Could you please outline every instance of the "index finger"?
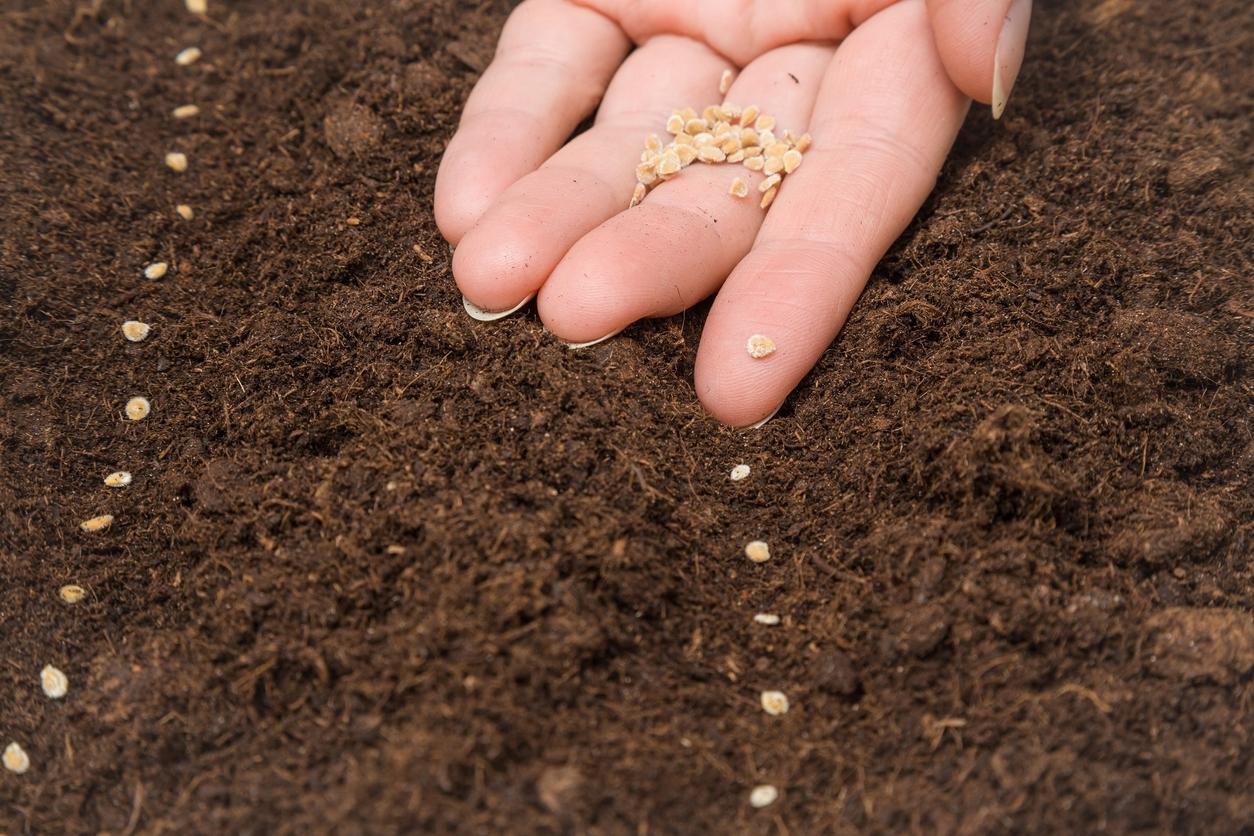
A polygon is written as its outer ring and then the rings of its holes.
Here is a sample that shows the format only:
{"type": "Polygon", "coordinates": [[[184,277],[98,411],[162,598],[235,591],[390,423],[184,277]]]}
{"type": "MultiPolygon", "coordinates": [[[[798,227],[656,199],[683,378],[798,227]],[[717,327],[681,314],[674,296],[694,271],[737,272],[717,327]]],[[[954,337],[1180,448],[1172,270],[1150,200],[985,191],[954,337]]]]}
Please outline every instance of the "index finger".
{"type": "Polygon", "coordinates": [[[454,246],[505,189],[533,170],[561,146],[582,119],[594,110],[631,43],[616,23],[599,13],[566,0],[526,0],[511,15],[502,33],[495,58],[469,97],[458,130],[447,147],[437,178],[435,201],[436,222],[446,239],[454,246]]]}

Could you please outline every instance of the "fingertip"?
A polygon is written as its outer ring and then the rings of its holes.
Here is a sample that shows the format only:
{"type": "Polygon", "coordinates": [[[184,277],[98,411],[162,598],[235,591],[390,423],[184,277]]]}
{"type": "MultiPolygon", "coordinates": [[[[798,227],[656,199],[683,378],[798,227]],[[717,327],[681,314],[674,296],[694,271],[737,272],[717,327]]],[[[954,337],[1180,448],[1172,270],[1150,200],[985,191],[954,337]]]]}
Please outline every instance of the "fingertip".
{"type": "Polygon", "coordinates": [[[938,53],[950,79],[966,96],[985,104],[992,103],[998,44],[1007,14],[1013,0],[927,0],[928,12],[938,53]]]}
{"type": "Polygon", "coordinates": [[[723,424],[739,428],[750,428],[760,424],[775,414],[791,388],[780,382],[787,379],[781,368],[788,359],[768,357],[756,360],[749,356],[743,344],[739,346],[739,357],[727,338],[710,334],[707,329],[698,352],[695,373],[695,386],[699,401],[710,415],[723,424]]]}
{"type": "Polygon", "coordinates": [[[487,311],[507,310],[518,304],[519,300],[537,291],[538,283],[531,274],[528,242],[520,231],[501,224],[481,223],[474,226],[463,236],[454,253],[452,261],[453,276],[459,289],[473,304],[487,311]]]}

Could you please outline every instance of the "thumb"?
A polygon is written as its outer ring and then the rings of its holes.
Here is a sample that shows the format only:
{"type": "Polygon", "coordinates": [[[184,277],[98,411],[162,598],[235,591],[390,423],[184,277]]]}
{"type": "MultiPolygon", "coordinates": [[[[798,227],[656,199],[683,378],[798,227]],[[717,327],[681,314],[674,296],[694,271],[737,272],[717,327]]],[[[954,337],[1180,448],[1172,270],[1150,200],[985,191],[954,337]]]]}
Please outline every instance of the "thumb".
{"type": "Polygon", "coordinates": [[[994,119],[999,118],[1004,110],[1022,64],[1033,0],[926,0],[939,54],[948,73],[957,87],[977,101],[991,104],[994,119]]]}

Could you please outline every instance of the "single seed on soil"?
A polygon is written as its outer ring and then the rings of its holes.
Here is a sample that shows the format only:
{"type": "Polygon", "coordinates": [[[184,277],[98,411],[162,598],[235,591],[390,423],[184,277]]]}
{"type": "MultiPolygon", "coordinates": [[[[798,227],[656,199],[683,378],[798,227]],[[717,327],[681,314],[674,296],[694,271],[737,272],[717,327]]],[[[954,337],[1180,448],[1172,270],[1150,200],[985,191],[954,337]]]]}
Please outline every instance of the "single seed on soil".
{"type": "Polygon", "coordinates": [[[194,216],[194,211],[188,204],[179,204],[176,208],[177,214],[185,220],[192,220],[194,216]]]}
{"type": "Polygon", "coordinates": [[[117,471],[107,475],[104,479],[104,485],[111,487],[124,487],[130,484],[133,478],[131,473],[126,471],[117,471]]]}
{"type": "Polygon", "coordinates": [[[138,421],[143,419],[148,416],[151,406],[149,401],[145,397],[138,396],[130,399],[125,406],[125,412],[127,417],[133,421],[138,421]]]}
{"type": "Polygon", "coordinates": [[[41,670],[40,677],[41,685],[44,692],[50,699],[59,699],[65,696],[68,690],[68,679],[64,673],[51,665],[47,665],[41,670]]]}
{"type": "Polygon", "coordinates": [[[737,177],[732,182],[729,189],[729,194],[737,198],[743,198],[747,196],[749,192],[748,186],[741,178],[737,177]]]}
{"type": "Polygon", "coordinates": [[[763,563],[770,559],[770,553],[769,546],[765,541],[756,540],[749,543],[745,546],[745,554],[753,563],[763,563]]]}
{"type": "Polygon", "coordinates": [[[352,226],[358,226],[361,222],[359,218],[355,216],[353,216],[346,219],[347,225],[352,226]]]}
{"type": "Polygon", "coordinates": [[[729,91],[734,79],[734,75],[731,69],[725,69],[721,75],[719,87],[720,94],[725,95],[729,91]]]}
{"type": "Polygon", "coordinates": [[[184,49],[177,54],[175,58],[176,65],[187,66],[199,60],[203,53],[198,47],[193,46],[184,49]]]}
{"type": "Polygon", "coordinates": [[[768,714],[773,716],[777,716],[785,714],[789,711],[789,702],[787,696],[783,693],[779,691],[763,691],[761,694],[761,704],[764,711],[768,714]]]}
{"type": "Polygon", "coordinates": [[[30,761],[28,756],[19,744],[15,742],[11,742],[5,749],[3,755],[3,763],[6,769],[16,774],[23,774],[30,768],[30,761]]]}
{"type": "Polygon", "coordinates": [[[208,0],[185,0],[185,4],[188,11],[194,14],[198,14],[202,15],[207,13],[207,4],[208,0]]]}
{"type": "Polygon", "coordinates": [[[187,170],[188,166],[188,161],[186,155],[181,152],[170,152],[165,155],[165,164],[171,169],[176,172],[183,172],[187,170]]]}
{"type": "Polygon", "coordinates": [[[85,596],[86,592],[81,586],[74,584],[69,584],[61,587],[59,591],[59,596],[67,603],[73,604],[82,600],[85,596]]]}
{"type": "Polygon", "coordinates": [[[778,192],[778,188],[772,188],[764,194],[762,199],[760,202],[760,208],[767,209],[771,206],[775,199],[778,192]]]}
{"type": "Polygon", "coordinates": [[[761,359],[767,357],[776,350],[776,346],[774,342],[770,337],[759,334],[754,334],[749,337],[746,344],[747,352],[755,359],[761,359]]]}
{"type": "Polygon", "coordinates": [[[779,615],[771,613],[757,613],[753,619],[756,623],[769,626],[774,626],[779,624],[781,620],[779,615]]]}
{"type": "Polygon", "coordinates": [[[171,115],[176,119],[183,119],[196,116],[199,112],[199,106],[192,104],[188,104],[177,107],[172,110],[171,115]]]}
{"type": "Polygon", "coordinates": [[[165,276],[168,270],[168,264],[165,262],[156,262],[146,266],[143,271],[146,278],[151,279],[159,279],[165,276]]]}
{"type": "Polygon", "coordinates": [[[754,787],[750,795],[750,805],[756,809],[760,809],[771,805],[777,800],[779,794],[777,788],[771,785],[767,784],[754,787]]]}
{"type": "Polygon", "coordinates": [[[84,521],[80,524],[80,528],[86,532],[97,532],[108,528],[112,523],[114,519],[113,515],[107,514],[94,517],[84,521]]]}
{"type": "Polygon", "coordinates": [[[121,327],[123,334],[128,341],[135,342],[141,342],[147,338],[151,329],[149,325],[139,321],[130,320],[124,322],[121,327]]]}
{"type": "Polygon", "coordinates": [[[738,464],[730,471],[730,479],[733,481],[739,481],[748,477],[751,472],[750,466],[746,464],[738,464]]]}

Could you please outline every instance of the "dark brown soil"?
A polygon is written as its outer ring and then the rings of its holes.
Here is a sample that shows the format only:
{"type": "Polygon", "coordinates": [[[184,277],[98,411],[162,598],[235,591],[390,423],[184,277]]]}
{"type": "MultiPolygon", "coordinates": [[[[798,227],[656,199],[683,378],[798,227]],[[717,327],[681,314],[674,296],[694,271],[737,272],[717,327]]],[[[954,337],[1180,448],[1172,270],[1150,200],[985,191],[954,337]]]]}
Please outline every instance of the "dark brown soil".
{"type": "Polygon", "coordinates": [[[0,745],[19,740],[34,763],[23,777],[0,771],[0,831],[19,833],[523,832],[646,833],[1249,831],[1254,825],[1254,652],[1251,214],[1250,4],[1104,1],[1039,8],[1025,72],[1002,125],[974,110],[932,201],[880,268],[843,334],[779,416],[759,433],[722,429],[701,413],[690,380],[704,311],[641,325],[591,351],[572,354],[545,334],[533,313],[486,326],[464,316],[429,208],[438,157],[507,9],[441,0],[225,2],[202,24],[173,0],[8,0],[0,14],[0,578],[0,745]],[[38,670],[51,661],[69,674],[70,695],[54,703],[38,689],[38,670]],[[792,712],[768,718],[757,704],[767,687],[788,693],[792,712]],[[147,343],[126,344],[117,325],[128,317],[155,324],[147,343]],[[153,416],[131,424],[120,413],[132,393],[152,399],[153,416]],[[751,810],[749,788],[768,781],[782,790],[774,807],[751,810]],[[774,560],[750,565],[740,547],[758,536],[772,542],[774,560]],[[87,536],[77,523],[100,512],[117,516],[110,531],[87,536]],[[178,177],[160,162],[170,149],[186,150],[192,168],[178,177]],[[120,466],[136,473],[129,489],[105,489],[101,477],[120,466]],[[78,606],[61,603],[57,588],[73,581],[90,593],[78,606]],[[143,280],[141,267],[159,258],[172,264],[165,280],[143,280]],[[206,57],[183,69],[171,57],[195,42],[206,57]],[[176,123],[168,110],[192,100],[203,115],[176,123]],[[754,625],[759,610],[783,614],[781,627],[754,625]],[[754,467],[744,483],[726,477],[739,461],[754,467]]]}

